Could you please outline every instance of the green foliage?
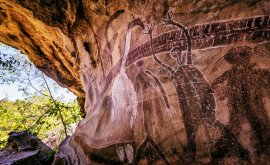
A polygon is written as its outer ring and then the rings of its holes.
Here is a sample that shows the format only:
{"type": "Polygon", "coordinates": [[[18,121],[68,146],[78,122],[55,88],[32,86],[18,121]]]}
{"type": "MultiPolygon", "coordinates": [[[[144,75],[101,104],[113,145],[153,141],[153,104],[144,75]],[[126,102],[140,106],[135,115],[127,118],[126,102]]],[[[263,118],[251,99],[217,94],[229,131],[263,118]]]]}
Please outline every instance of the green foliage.
{"type": "Polygon", "coordinates": [[[71,126],[73,123],[77,123],[81,120],[80,113],[80,109],[76,101],[71,102],[69,103],[65,103],[60,101],[56,101],[56,106],[50,98],[39,95],[32,98],[28,100],[17,100],[13,102],[9,101],[5,99],[5,100],[0,101],[0,112],[1,116],[0,125],[0,142],[1,142],[0,146],[3,147],[5,141],[6,142],[8,137],[8,133],[12,131],[18,131],[27,130],[31,133],[36,135],[43,140],[51,136],[47,133],[57,128],[59,131],[59,137],[63,139],[65,135],[63,124],[60,119],[59,114],[60,110],[63,115],[64,121],[67,127],[71,126]]]}
{"type": "Polygon", "coordinates": [[[0,100],[0,148],[4,146],[7,140],[9,131],[21,131],[26,130],[33,134],[37,135],[42,140],[49,143],[50,147],[56,147],[66,136],[72,132],[72,127],[81,120],[80,111],[77,101],[68,102],[62,101],[66,98],[72,96],[65,91],[65,97],[63,96],[64,92],[64,90],[57,85],[54,81],[44,76],[43,73],[36,69],[34,65],[29,60],[26,55],[21,54],[19,51],[10,47],[0,43],[0,84],[6,84],[11,85],[18,84],[19,90],[24,93],[25,99],[23,100],[10,101],[7,99],[0,100]],[[62,96],[59,96],[60,93],[62,96]]]}

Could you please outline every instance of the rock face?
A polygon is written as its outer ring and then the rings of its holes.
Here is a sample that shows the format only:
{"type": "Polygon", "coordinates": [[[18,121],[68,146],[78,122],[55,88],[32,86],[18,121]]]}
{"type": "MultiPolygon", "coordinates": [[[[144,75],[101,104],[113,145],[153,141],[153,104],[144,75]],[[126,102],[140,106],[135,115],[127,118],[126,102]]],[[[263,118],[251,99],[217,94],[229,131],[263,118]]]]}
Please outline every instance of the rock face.
{"type": "Polygon", "coordinates": [[[241,1],[207,0],[183,1],[169,0],[119,0],[115,1],[105,0],[0,0],[0,41],[22,50],[35,64],[40,70],[77,95],[80,102],[84,106],[85,118],[81,121],[74,134],[62,143],[53,164],[117,164],[121,163],[144,164],[268,164],[270,151],[270,37],[270,1],[254,0],[241,1]]]}
{"type": "Polygon", "coordinates": [[[5,165],[42,165],[51,164],[53,160],[53,151],[48,147],[39,139],[35,136],[32,135],[25,132],[11,132],[8,141],[7,145],[2,149],[0,151],[0,164],[5,165]]]}

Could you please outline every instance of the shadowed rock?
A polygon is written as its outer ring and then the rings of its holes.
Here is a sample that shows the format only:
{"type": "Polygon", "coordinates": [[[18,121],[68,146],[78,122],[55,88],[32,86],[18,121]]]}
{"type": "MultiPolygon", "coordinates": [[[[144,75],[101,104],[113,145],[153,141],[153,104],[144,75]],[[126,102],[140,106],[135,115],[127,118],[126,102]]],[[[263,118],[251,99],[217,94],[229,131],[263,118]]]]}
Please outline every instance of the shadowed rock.
{"type": "Polygon", "coordinates": [[[0,150],[0,164],[5,165],[26,165],[39,164],[44,165],[52,163],[54,152],[39,139],[35,136],[28,133],[24,131],[20,132],[11,132],[6,145],[4,148],[0,150]]]}

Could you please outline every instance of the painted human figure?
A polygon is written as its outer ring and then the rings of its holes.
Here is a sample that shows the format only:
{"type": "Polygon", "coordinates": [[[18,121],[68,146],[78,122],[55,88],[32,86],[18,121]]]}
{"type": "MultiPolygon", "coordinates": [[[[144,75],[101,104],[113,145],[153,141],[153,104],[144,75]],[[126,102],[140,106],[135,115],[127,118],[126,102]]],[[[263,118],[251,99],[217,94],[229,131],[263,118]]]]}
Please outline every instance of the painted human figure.
{"type": "Polygon", "coordinates": [[[155,61],[162,66],[171,73],[172,79],[175,85],[179,104],[183,118],[185,129],[186,127],[187,145],[187,151],[191,159],[195,159],[196,153],[196,137],[198,130],[198,128],[201,123],[205,123],[212,126],[219,126],[215,119],[215,109],[216,107],[215,100],[212,89],[203,75],[192,63],[191,54],[191,39],[187,30],[183,25],[177,23],[172,21],[168,13],[168,19],[164,20],[166,24],[175,26],[182,30],[186,38],[187,42],[187,53],[183,53],[180,47],[176,46],[171,49],[170,53],[171,57],[177,61],[178,68],[176,69],[162,62],[155,54],[153,50],[152,37],[152,30],[153,29],[149,28],[150,40],[153,56],[155,61]]]}
{"type": "Polygon", "coordinates": [[[231,129],[234,134],[238,135],[241,131],[241,123],[240,119],[243,117],[247,118],[259,144],[256,148],[258,154],[265,151],[265,149],[269,149],[270,145],[270,120],[268,116],[262,99],[264,91],[270,90],[270,72],[266,70],[259,69],[257,65],[250,63],[251,52],[251,48],[246,46],[240,46],[242,47],[232,48],[226,53],[224,57],[225,61],[232,65],[232,68],[224,73],[214,81],[212,85],[213,89],[216,89],[219,85],[224,84],[226,89],[225,93],[225,97],[228,98],[228,104],[230,111],[230,115],[228,128],[231,129]]]}

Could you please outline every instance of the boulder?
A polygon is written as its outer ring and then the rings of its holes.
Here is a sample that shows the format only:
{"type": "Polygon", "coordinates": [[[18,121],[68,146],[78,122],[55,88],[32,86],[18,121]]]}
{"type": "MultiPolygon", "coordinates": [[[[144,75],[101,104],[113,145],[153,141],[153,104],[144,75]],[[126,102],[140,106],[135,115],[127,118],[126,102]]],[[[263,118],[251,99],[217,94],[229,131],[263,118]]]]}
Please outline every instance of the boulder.
{"type": "Polygon", "coordinates": [[[47,165],[52,163],[54,155],[54,151],[47,146],[37,137],[26,132],[27,131],[23,131],[21,132],[11,132],[6,145],[3,149],[0,150],[0,164],[5,165],[47,165]]]}

